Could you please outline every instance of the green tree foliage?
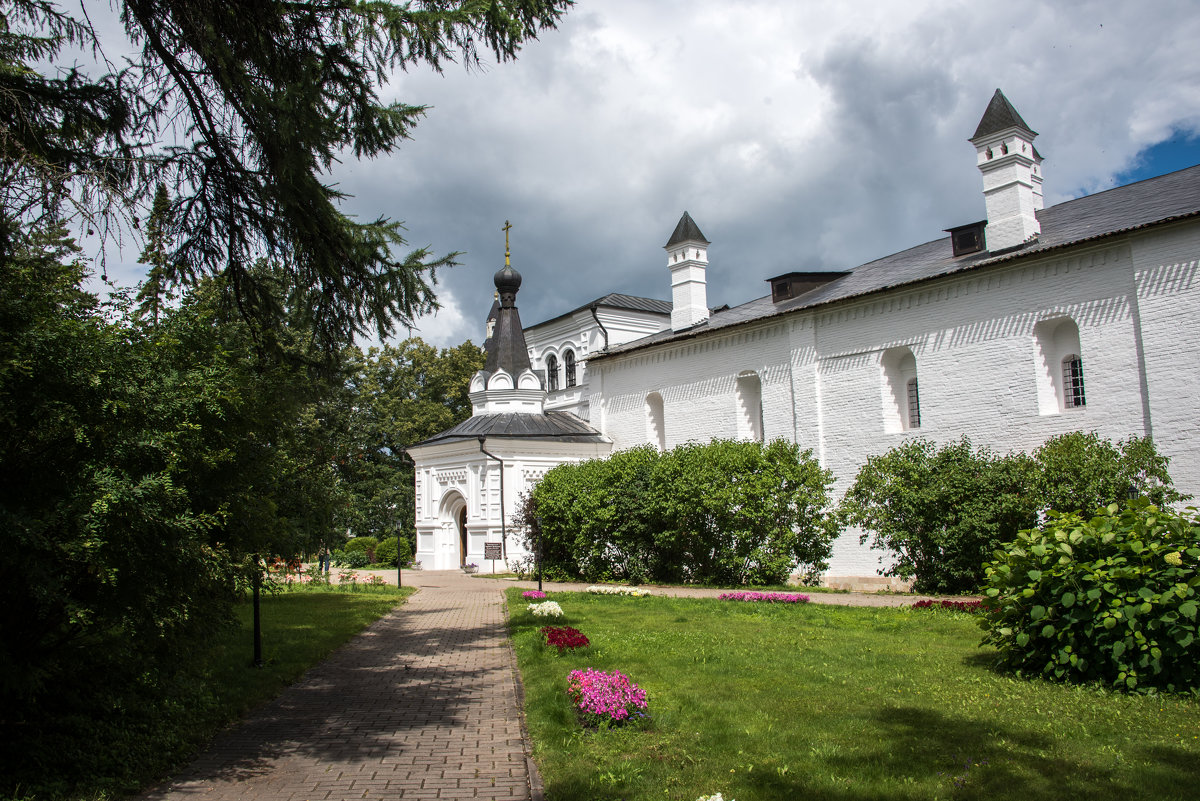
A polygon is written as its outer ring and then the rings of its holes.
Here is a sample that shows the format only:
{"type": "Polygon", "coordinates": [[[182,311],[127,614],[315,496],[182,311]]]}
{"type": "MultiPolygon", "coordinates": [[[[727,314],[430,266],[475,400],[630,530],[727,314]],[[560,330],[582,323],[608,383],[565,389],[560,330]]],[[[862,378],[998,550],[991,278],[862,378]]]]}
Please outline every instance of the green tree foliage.
{"type": "Polygon", "coordinates": [[[5,771],[5,783],[52,770],[64,780],[97,781],[87,773],[103,761],[91,728],[121,709],[168,707],[178,669],[226,623],[254,554],[294,555],[331,524],[337,476],[320,454],[330,451],[325,430],[312,422],[311,409],[330,385],[293,341],[265,351],[251,347],[245,323],[229,309],[222,280],[207,281],[152,325],[135,313],[129,296],[104,305],[80,289],[84,269],[73,260],[74,248],[60,230],[38,235],[0,263],[0,459],[6,479],[0,483],[0,544],[18,568],[0,588],[0,750],[21,756],[22,772],[5,771]]]}
{"type": "Polygon", "coordinates": [[[840,503],[839,512],[846,524],[863,527],[862,542],[871,537],[872,547],[888,551],[895,561],[887,574],[915,580],[915,590],[932,593],[973,593],[983,578],[983,562],[1019,529],[1033,526],[1037,519],[1038,501],[1028,493],[1037,467],[1026,455],[998,456],[985,448],[975,449],[966,438],[942,446],[918,437],[868,459],[840,503]]]}
{"type": "Polygon", "coordinates": [[[1028,675],[1075,682],[1100,682],[1122,690],[1190,692],[1200,689],[1200,629],[1197,622],[1200,599],[1200,520],[1194,513],[1176,513],[1140,499],[1106,507],[1089,520],[1074,514],[1054,515],[1041,529],[1023,531],[987,565],[983,642],[996,646],[1000,665],[1028,675]]]}
{"type": "Polygon", "coordinates": [[[450,262],[421,248],[398,260],[391,250],[404,246],[399,223],[382,218],[360,223],[338,210],[342,194],[329,183],[330,168],[347,154],[366,159],[390,153],[426,111],[425,106],[381,102],[377,91],[393,70],[425,64],[439,71],[450,60],[476,65],[484,53],[503,61],[515,57],[522,44],[558,22],[571,0],[501,0],[497,2],[305,3],[266,1],[125,0],[115,5],[133,55],[119,71],[101,75],[47,66],[72,61],[78,49],[107,65],[87,5],[75,10],[44,0],[7,0],[0,35],[0,212],[9,223],[61,214],[62,201],[102,230],[146,200],[159,182],[173,190],[167,234],[173,242],[164,283],[193,283],[204,275],[225,275],[241,309],[259,322],[278,324],[276,296],[249,267],[264,258],[281,267],[287,286],[309,288],[311,324],[318,341],[330,352],[371,328],[384,338],[396,322],[407,322],[436,303],[430,285],[433,268],[450,262]]]}
{"type": "MultiPolygon", "coordinates": [[[[832,474],[820,468],[810,453],[780,439],[769,444],[716,439],[708,444],[689,443],[661,455],[650,446],[619,452],[606,459],[555,467],[535,487],[522,519],[540,518],[544,567],[550,574],[597,580],[663,581],[736,585],[781,583],[794,568],[808,575],[824,569],[836,531],[827,515],[832,474]]],[[[527,534],[531,550],[537,530],[527,534]]]]}
{"type": "Polygon", "coordinates": [[[1019,453],[1000,456],[984,448],[975,449],[966,438],[941,446],[917,437],[867,460],[838,507],[845,524],[863,527],[862,542],[870,538],[874,548],[888,551],[894,562],[888,574],[913,579],[917,591],[935,593],[973,593],[983,584],[983,563],[1004,543],[1014,540],[1018,531],[1036,526],[1039,515],[1054,510],[1089,512],[1128,497],[1131,486],[1158,504],[1181,500],[1166,471],[1168,459],[1158,454],[1151,440],[1134,438],[1114,444],[1093,433],[1072,432],[1051,438],[1031,456],[1019,453]]]}
{"type": "Polygon", "coordinates": [[[472,376],[484,365],[483,351],[470,342],[440,350],[414,337],[396,346],[373,348],[365,355],[356,349],[347,352],[347,382],[326,413],[331,425],[338,430],[341,447],[336,459],[336,469],[344,491],[333,525],[335,532],[383,538],[401,531],[411,545],[414,533],[413,467],[405,449],[468,418],[472,412],[467,390],[472,376]]]}

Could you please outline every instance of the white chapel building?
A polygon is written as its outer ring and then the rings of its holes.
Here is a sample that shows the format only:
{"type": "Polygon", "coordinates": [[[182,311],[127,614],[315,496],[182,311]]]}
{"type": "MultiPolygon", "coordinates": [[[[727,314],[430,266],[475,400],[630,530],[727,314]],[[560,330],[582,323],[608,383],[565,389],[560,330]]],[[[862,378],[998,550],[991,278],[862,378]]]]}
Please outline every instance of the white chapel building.
{"type": "MultiPolygon", "coordinates": [[[[767,278],[771,294],[735,307],[711,307],[706,294],[707,239],[686,211],[666,244],[670,302],[613,294],[522,331],[514,304],[520,278],[508,265],[495,276],[500,299],[493,312],[486,367],[472,381],[473,418],[409,450],[416,462],[417,557],[430,569],[475,562],[485,571],[484,542],[502,542],[508,558],[518,556],[510,526],[518,497],[553,466],[648,443],[662,449],[713,438],[788,439],[811,451],[836,476],[835,493],[844,492],[865,460],[917,435],[943,443],[963,436],[1001,452],[1034,449],[1051,436],[1073,430],[1094,431],[1107,439],[1152,436],[1181,492],[1200,494],[1200,166],[1043,208],[1042,158],[1034,146],[1035,133],[998,89],[971,139],[983,181],[987,219],[946,229],[950,236],[838,272],[794,272],[767,278]]],[[[860,588],[884,585],[881,560],[851,529],[836,542],[825,583],[860,588]]]]}

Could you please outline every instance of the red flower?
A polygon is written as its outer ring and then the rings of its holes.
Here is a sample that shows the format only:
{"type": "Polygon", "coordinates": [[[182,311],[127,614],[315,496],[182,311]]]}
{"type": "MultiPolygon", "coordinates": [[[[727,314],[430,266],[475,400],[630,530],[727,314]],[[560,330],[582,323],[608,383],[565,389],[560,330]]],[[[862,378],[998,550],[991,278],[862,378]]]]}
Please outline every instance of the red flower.
{"type": "Polygon", "coordinates": [[[576,629],[568,626],[563,627],[547,626],[540,629],[546,640],[546,645],[557,647],[560,652],[565,649],[573,649],[579,647],[585,647],[590,644],[588,638],[576,629]]]}

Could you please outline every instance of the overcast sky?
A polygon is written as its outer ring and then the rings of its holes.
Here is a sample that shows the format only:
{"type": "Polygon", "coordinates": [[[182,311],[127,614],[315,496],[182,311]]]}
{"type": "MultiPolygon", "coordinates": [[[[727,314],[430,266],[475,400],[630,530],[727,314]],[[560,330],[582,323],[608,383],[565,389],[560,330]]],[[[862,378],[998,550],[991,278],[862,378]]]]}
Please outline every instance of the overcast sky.
{"type": "Polygon", "coordinates": [[[766,278],[793,270],[844,269],[944,235],[942,229],[984,218],[984,202],[970,138],[997,86],[1038,133],[1047,206],[1142,176],[1165,153],[1188,165],[1200,162],[1200,19],[1195,0],[1064,2],[1012,0],[1003,3],[887,1],[581,0],[555,29],[525,47],[516,61],[470,72],[451,64],[442,76],[419,70],[399,75],[387,89],[387,97],[432,107],[409,141],[388,159],[343,165],[333,178],[350,194],[345,209],[369,220],[381,214],[404,222],[410,245],[463,253],[460,266],[440,274],[441,313],[421,322],[418,334],[442,346],[479,340],[492,297],[492,274],[503,264],[505,219],[512,222],[513,263],[526,279],[517,301],[525,325],[547,319],[612,291],[669,299],[669,278],[663,246],[685,209],[709,238],[708,304],[737,304],[767,293],[766,278]]]}

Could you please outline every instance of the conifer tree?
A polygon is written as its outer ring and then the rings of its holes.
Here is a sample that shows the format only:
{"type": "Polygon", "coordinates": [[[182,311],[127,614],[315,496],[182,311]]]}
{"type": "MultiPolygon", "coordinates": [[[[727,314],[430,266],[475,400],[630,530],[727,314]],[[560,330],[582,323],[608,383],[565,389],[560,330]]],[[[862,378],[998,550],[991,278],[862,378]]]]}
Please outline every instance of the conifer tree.
{"type": "Polygon", "coordinates": [[[148,197],[160,181],[174,189],[170,212],[177,236],[167,254],[173,281],[192,284],[205,275],[224,274],[245,316],[270,326],[279,320],[271,288],[262,286],[249,267],[263,258],[279,266],[291,286],[305,288],[316,340],[332,351],[358,333],[376,332],[381,338],[434,306],[433,271],[453,260],[421,248],[398,256],[393,251],[404,247],[400,223],[383,217],[361,223],[338,209],[344,195],[332,186],[328,174],[339,158],[373,158],[391,153],[426,110],[425,106],[382,102],[377,91],[393,70],[425,65],[439,71],[454,60],[475,66],[486,53],[502,61],[515,57],[523,43],[556,24],[572,0],[421,0],[405,3],[336,1],[300,3],[277,0],[124,0],[115,5],[129,43],[137,53],[124,68],[100,76],[48,67],[80,47],[108,65],[92,21],[103,9],[85,0],[77,11],[49,0],[4,0],[0,25],[0,202],[0,234],[44,214],[74,213],[100,231],[148,197]]]}

